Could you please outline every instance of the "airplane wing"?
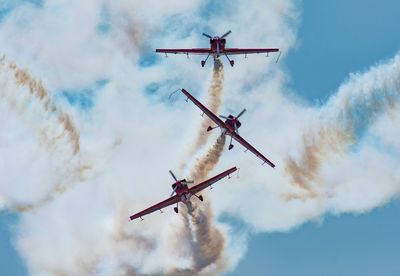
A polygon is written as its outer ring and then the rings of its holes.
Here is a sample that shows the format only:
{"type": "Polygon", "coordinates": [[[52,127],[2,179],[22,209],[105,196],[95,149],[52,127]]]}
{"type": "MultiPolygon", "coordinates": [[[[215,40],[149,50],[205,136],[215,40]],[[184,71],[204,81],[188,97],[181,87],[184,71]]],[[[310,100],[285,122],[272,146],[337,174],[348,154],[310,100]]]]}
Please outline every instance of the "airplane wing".
{"type": "Polygon", "coordinates": [[[257,150],[245,140],[238,134],[236,133],[232,133],[232,138],[233,138],[241,144],[247,149],[249,150],[262,160],[264,163],[268,163],[270,166],[274,168],[275,166],[275,164],[274,164],[257,150]]]}
{"type": "Polygon", "coordinates": [[[181,89],[182,93],[185,95],[208,116],[211,120],[215,122],[218,126],[223,127],[225,126],[225,123],[218,117],[212,112],[203,105],[187,91],[185,89],[181,89]]]}
{"type": "Polygon", "coordinates": [[[176,203],[180,201],[180,198],[176,195],[174,196],[169,198],[146,209],[138,213],[131,216],[130,215],[130,220],[133,220],[140,217],[144,216],[153,212],[159,210],[168,206],[176,203]]]}
{"type": "Polygon", "coordinates": [[[225,48],[223,52],[225,54],[230,55],[249,54],[270,53],[268,52],[277,52],[280,50],[277,48],[260,48],[256,49],[236,48],[225,48]]]}
{"type": "Polygon", "coordinates": [[[181,54],[185,54],[187,55],[191,54],[198,55],[207,55],[211,53],[211,49],[209,48],[192,48],[190,49],[156,49],[156,53],[160,53],[181,54]]]}
{"type": "Polygon", "coordinates": [[[211,185],[223,178],[227,176],[237,170],[237,168],[235,167],[233,167],[229,169],[197,185],[189,189],[189,191],[191,194],[195,194],[206,188],[211,185]]]}

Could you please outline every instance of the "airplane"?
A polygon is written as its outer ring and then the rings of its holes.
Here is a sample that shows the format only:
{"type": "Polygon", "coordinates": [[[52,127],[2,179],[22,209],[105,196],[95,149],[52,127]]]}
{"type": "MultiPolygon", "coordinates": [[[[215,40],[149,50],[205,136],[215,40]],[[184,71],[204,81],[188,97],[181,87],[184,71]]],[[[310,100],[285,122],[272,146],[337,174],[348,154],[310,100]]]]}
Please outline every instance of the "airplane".
{"type": "MultiPolygon", "coordinates": [[[[205,33],[201,34],[210,39],[210,48],[202,48],[180,49],[156,49],[156,53],[163,53],[167,56],[168,53],[175,54],[185,54],[189,57],[189,54],[203,55],[207,55],[206,59],[201,61],[201,65],[203,68],[211,54],[215,59],[223,55],[227,58],[229,62],[232,67],[234,66],[234,60],[229,59],[228,55],[242,55],[244,54],[246,58],[248,54],[253,54],[266,53],[275,52],[279,52],[279,48],[225,48],[226,40],[225,38],[232,32],[230,30],[224,34],[220,37],[216,36],[213,37],[205,33]]],[[[279,56],[277,60],[278,62],[279,56]]]]}
{"type": "Polygon", "coordinates": [[[196,196],[197,193],[225,177],[236,171],[237,167],[233,167],[217,175],[190,188],[188,188],[188,184],[193,183],[193,181],[187,181],[186,179],[180,180],[177,179],[174,174],[171,170],[169,171],[175,182],[172,186],[172,192],[169,198],[154,205],[142,211],[130,216],[130,221],[138,218],[144,219],[142,217],[158,210],[162,212],[161,209],[176,203],[176,207],[174,207],[174,211],[178,214],[178,203],[182,202],[188,205],[191,197],[193,196],[197,197],[200,201],[204,201],[202,195],[196,196]]]}
{"type": "Polygon", "coordinates": [[[238,119],[243,115],[246,110],[247,109],[243,109],[237,116],[230,115],[226,116],[221,115],[218,117],[201,103],[186,90],[181,88],[181,92],[205,113],[213,122],[218,125],[214,127],[209,126],[206,131],[208,132],[216,128],[220,128],[223,135],[227,135],[231,136],[229,148],[227,149],[231,150],[234,146],[232,143],[232,138],[241,144],[246,148],[246,151],[249,150],[258,157],[265,163],[267,163],[273,168],[275,167],[274,163],[273,163],[258,151],[239,135],[239,129],[242,123],[238,119]],[[225,122],[219,118],[225,119],[225,122]]]}

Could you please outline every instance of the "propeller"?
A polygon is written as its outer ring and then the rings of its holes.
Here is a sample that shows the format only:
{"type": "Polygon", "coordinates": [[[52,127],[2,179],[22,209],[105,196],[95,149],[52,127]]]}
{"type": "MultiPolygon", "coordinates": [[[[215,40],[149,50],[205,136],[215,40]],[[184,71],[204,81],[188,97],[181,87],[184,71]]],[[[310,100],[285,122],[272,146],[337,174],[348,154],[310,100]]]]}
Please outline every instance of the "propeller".
{"type": "Polygon", "coordinates": [[[246,110],[245,108],[235,117],[238,118],[243,115],[244,112],[245,114],[246,110]]]}
{"type": "Polygon", "coordinates": [[[170,196],[171,198],[176,191],[177,187],[177,186],[178,185],[176,185],[173,190],[170,196]]]}
{"type": "Polygon", "coordinates": [[[235,131],[238,135],[239,133],[238,128],[236,123],[234,124],[235,130],[235,131]]]}
{"type": "Polygon", "coordinates": [[[202,35],[211,39],[213,38],[209,35],[205,33],[202,33],[202,35]]]}
{"type": "MultiPolygon", "coordinates": [[[[174,185],[175,185],[171,194],[170,196],[171,198],[174,193],[175,193],[178,186],[177,183],[179,182],[175,175],[174,174],[170,169],[169,172],[175,181],[176,181],[174,185]]],[[[182,180],[184,181],[179,181],[182,183],[188,185],[186,184],[191,184],[195,182],[192,180],[182,180]]]]}
{"type": "Polygon", "coordinates": [[[175,181],[178,182],[178,181],[174,174],[170,169],[169,172],[175,181]]]}
{"type": "Polygon", "coordinates": [[[221,39],[226,37],[227,36],[231,33],[231,30],[229,30],[229,31],[222,35],[221,38],[221,39]]]}
{"type": "Polygon", "coordinates": [[[228,121],[229,118],[223,115],[219,115],[220,118],[227,119],[228,121]]]}

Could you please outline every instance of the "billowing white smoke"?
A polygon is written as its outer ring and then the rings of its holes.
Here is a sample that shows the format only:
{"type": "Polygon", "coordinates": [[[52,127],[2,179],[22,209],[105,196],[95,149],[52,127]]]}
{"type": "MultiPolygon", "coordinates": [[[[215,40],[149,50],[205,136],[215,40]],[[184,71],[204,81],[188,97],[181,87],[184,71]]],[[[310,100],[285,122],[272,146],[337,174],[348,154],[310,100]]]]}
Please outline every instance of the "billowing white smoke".
{"type": "MultiPolygon", "coordinates": [[[[211,73],[191,59],[175,57],[148,63],[139,57],[149,55],[148,47],[181,47],[206,46],[207,42],[201,40],[199,26],[211,26],[217,34],[228,29],[234,30],[228,42],[233,45],[276,46],[289,50],[294,44],[296,30],[291,29],[298,16],[292,0],[254,1],[244,9],[231,5],[232,17],[202,18],[200,1],[183,2],[179,1],[165,2],[97,1],[44,2],[43,7],[25,3],[2,20],[0,28],[1,51],[21,68],[28,68],[34,79],[41,79],[58,111],[67,116],[78,131],[80,159],[91,165],[90,174],[73,182],[68,171],[75,168],[75,156],[70,136],[58,119],[59,113],[46,114],[43,102],[27,93],[15,94],[15,91],[28,92],[29,88],[10,81],[13,77],[12,71],[2,72],[2,95],[7,95],[7,101],[0,101],[0,204],[7,209],[14,203],[38,202],[62,180],[71,184],[65,192],[31,212],[21,213],[17,245],[31,273],[80,275],[159,274],[177,271],[201,271],[205,273],[233,268],[244,251],[228,225],[212,225],[196,228],[196,217],[177,216],[168,208],[162,215],[155,213],[142,222],[127,223],[129,215],[168,196],[171,191],[168,170],[178,167],[191,129],[190,123],[200,119],[194,105],[166,104],[163,96],[177,87],[184,87],[191,91],[207,90],[208,82],[202,81],[211,73]],[[93,96],[94,106],[88,110],[81,110],[59,98],[59,91],[86,88],[100,79],[106,79],[108,83],[93,96]],[[208,258],[208,248],[192,239],[215,237],[211,245],[226,250],[208,258]],[[52,134],[66,133],[49,149],[40,135],[42,129],[52,134]],[[20,17],[30,24],[21,24],[20,17]],[[232,250],[235,245],[242,250],[232,250]]],[[[393,60],[351,77],[324,107],[306,106],[285,95],[285,76],[280,67],[263,58],[236,59],[235,68],[224,73],[224,106],[240,110],[244,103],[249,111],[243,116],[241,134],[278,165],[275,169],[259,166],[254,155],[242,153],[240,144],[230,151],[224,151],[213,173],[235,165],[241,168],[239,179],[233,178],[215,187],[212,193],[204,192],[206,202],[203,213],[208,224],[225,212],[239,218],[256,231],[287,230],[327,212],[365,212],[397,196],[399,192],[399,157],[398,129],[394,127],[399,121],[398,99],[399,59],[397,55],[393,60]],[[391,146],[393,151],[379,150],[391,146]]]]}
{"type": "MultiPolygon", "coordinates": [[[[367,73],[350,75],[350,80],[340,87],[337,94],[332,97],[325,106],[319,110],[320,120],[303,134],[303,145],[300,149],[300,155],[295,158],[289,157],[286,162],[287,170],[291,176],[294,183],[304,188],[314,195],[316,191],[323,186],[327,179],[321,178],[322,167],[328,158],[348,152],[355,155],[361,150],[356,148],[352,149],[349,147],[359,144],[360,140],[368,136],[369,128],[383,115],[397,109],[400,98],[400,58],[398,54],[394,59],[384,65],[373,67],[367,73]]],[[[376,160],[370,160],[371,163],[376,164],[376,160]]]]}
{"type": "MultiPolygon", "coordinates": [[[[264,129],[256,125],[246,125],[247,129],[257,129],[257,137],[261,136],[265,141],[264,148],[268,149],[267,153],[277,164],[274,173],[269,173],[254,166],[249,157],[241,163],[241,180],[230,186],[230,193],[224,195],[224,200],[214,200],[218,213],[227,213],[239,217],[252,226],[255,231],[271,231],[275,230],[286,231],[311,219],[317,219],[326,212],[340,213],[347,212],[366,212],[399,196],[400,189],[399,144],[391,138],[398,132],[395,126],[398,121],[400,94],[400,56],[396,55],[393,59],[383,64],[371,67],[368,71],[351,75],[349,80],[342,84],[338,90],[326,104],[321,107],[303,107],[278,94],[272,93],[271,98],[285,111],[277,114],[254,112],[254,118],[267,122],[264,129]]],[[[263,145],[260,139],[257,144],[263,145]]]]}
{"type": "MultiPolygon", "coordinates": [[[[210,204],[207,200],[203,203],[199,204],[195,197],[187,207],[180,211],[181,216],[184,223],[178,235],[182,242],[190,245],[190,250],[186,257],[191,257],[192,261],[190,267],[180,268],[175,268],[168,272],[170,275],[190,275],[202,273],[214,274],[224,271],[226,265],[224,261],[225,241],[224,236],[221,230],[214,220],[210,204]]],[[[189,174],[189,178],[196,183],[204,181],[217,164],[224,148],[226,139],[224,135],[221,135],[207,152],[202,156],[197,158],[189,174]]]]}
{"type": "MultiPolygon", "coordinates": [[[[221,106],[222,98],[223,87],[224,75],[224,68],[222,63],[219,59],[215,59],[211,84],[208,90],[209,104],[206,105],[208,109],[215,114],[218,114],[221,106]]],[[[209,134],[206,130],[208,127],[214,125],[213,121],[206,116],[207,117],[203,120],[199,129],[197,132],[197,136],[192,146],[189,150],[187,154],[188,158],[192,157],[194,153],[200,149],[206,144],[208,140],[209,134]]],[[[183,158],[184,162],[179,167],[184,168],[187,162],[187,158],[183,158]]]]}
{"type": "Polygon", "coordinates": [[[7,62],[4,56],[0,61],[0,84],[2,88],[0,92],[2,119],[1,124],[3,129],[1,139],[2,148],[0,152],[2,156],[13,157],[3,161],[0,167],[0,173],[2,177],[0,184],[0,197],[4,200],[3,204],[8,208],[24,211],[37,207],[49,201],[58,193],[62,192],[71,185],[81,180],[84,171],[88,167],[81,164],[80,155],[80,144],[79,133],[70,116],[61,110],[54,102],[41,81],[35,79],[25,70],[17,68],[15,64],[7,62]],[[17,168],[25,167],[24,174],[17,168]],[[48,171],[53,173],[45,177],[48,171]]]}

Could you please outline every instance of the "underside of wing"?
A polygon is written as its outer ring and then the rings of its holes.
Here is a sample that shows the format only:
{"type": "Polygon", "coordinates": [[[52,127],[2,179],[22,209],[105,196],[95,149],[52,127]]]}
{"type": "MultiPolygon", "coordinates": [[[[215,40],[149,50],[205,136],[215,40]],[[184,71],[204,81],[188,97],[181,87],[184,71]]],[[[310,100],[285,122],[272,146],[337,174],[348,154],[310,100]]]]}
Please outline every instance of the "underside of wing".
{"type": "Polygon", "coordinates": [[[211,53],[211,49],[207,48],[193,48],[189,49],[156,49],[156,53],[176,54],[195,55],[207,55],[211,53]]]}
{"type": "Polygon", "coordinates": [[[238,169],[235,167],[233,167],[229,169],[207,180],[193,187],[189,190],[192,194],[195,194],[208,187],[216,182],[232,173],[238,169]]]}
{"type": "Polygon", "coordinates": [[[131,216],[130,215],[130,220],[133,220],[140,217],[144,216],[153,212],[159,210],[168,206],[176,203],[180,201],[179,197],[176,195],[174,196],[169,198],[150,207],[138,213],[131,216]]]}
{"type": "Polygon", "coordinates": [[[232,55],[249,54],[257,54],[264,53],[277,52],[280,50],[277,48],[236,48],[225,48],[224,53],[228,55],[232,55]]]}
{"type": "Polygon", "coordinates": [[[186,96],[197,106],[215,123],[219,126],[221,126],[221,127],[225,125],[223,121],[220,119],[212,112],[201,103],[187,91],[185,89],[181,89],[182,93],[186,96]]]}
{"type": "Polygon", "coordinates": [[[232,138],[234,139],[241,144],[247,149],[249,150],[258,157],[265,163],[266,163],[272,167],[274,168],[275,166],[275,164],[273,163],[256,149],[239,135],[237,133],[233,133],[235,134],[232,134],[232,138]]]}

